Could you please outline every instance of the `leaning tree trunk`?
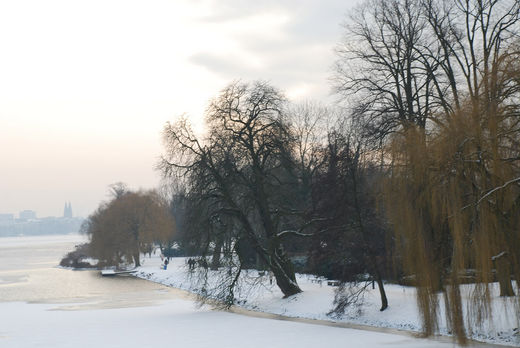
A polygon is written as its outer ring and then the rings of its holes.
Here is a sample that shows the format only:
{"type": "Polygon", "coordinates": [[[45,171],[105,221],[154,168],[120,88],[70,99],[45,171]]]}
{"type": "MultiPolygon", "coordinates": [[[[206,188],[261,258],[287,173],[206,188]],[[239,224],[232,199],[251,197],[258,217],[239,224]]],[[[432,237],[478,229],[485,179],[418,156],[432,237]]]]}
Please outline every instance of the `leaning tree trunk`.
{"type": "Polygon", "coordinates": [[[302,292],[297,283],[294,270],[292,263],[281,250],[279,245],[273,240],[271,240],[270,247],[266,249],[259,241],[248,221],[243,214],[239,214],[238,216],[243,225],[247,238],[252,244],[257,254],[267,266],[269,270],[273,273],[277,285],[283,293],[284,297],[288,297],[296,294],[302,292]]]}
{"type": "Polygon", "coordinates": [[[269,265],[270,270],[273,272],[277,284],[280,289],[284,295],[284,297],[288,297],[296,294],[302,292],[298,285],[296,281],[294,269],[291,261],[284,255],[280,256],[276,254],[271,257],[271,261],[269,265]]]}
{"type": "Polygon", "coordinates": [[[274,230],[268,218],[266,220],[266,208],[261,214],[264,219],[263,223],[270,236],[269,245],[267,249],[263,246],[245,214],[240,210],[235,202],[227,195],[227,202],[230,206],[231,210],[236,216],[243,228],[242,231],[243,235],[251,244],[257,253],[262,259],[274,276],[277,284],[285,297],[289,297],[302,291],[297,284],[293,267],[291,262],[284,254],[278,255],[276,250],[280,250],[280,245],[275,236],[274,230]]]}
{"type": "MultiPolygon", "coordinates": [[[[287,257],[277,236],[276,230],[270,213],[269,204],[263,186],[263,178],[260,172],[258,164],[255,164],[255,197],[263,227],[268,240],[268,246],[267,250],[260,247],[261,251],[267,252],[265,259],[269,268],[273,272],[278,286],[284,295],[285,298],[296,294],[302,292],[296,281],[295,272],[292,263],[287,257]]],[[[257,240],[257,245],[260,246],[260,242],[257,240]]],[[[255,236],[253,232],[252,236],[255,236]]]]}
{"type": "Polygon", "coordinates": [[[287,257],[280,247],[275,241],[271,240],[270,247],[266,249],[260,243],[259,241],[255,236],[250,229],[249,237],[258,255],[273,274],[277,285],[282,292],[285,298],[296,294],[302,292],[298,285],[296,280],[294,268],[291,261],[287,257]]]}

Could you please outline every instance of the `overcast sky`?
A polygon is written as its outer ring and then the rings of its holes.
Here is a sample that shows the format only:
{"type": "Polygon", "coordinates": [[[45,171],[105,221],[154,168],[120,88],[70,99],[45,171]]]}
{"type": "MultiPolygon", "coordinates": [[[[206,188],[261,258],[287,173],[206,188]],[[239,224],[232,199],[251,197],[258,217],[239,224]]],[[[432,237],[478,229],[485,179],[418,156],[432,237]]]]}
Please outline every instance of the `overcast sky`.
{"type": "Polygon", "coordinates": [[[0,213],[18,214],[23,209],[36,210],[38,217],[63,215],[64,202],[71,201],[74,215],[87,216],[105,199],[108,185],[121,180],[134,189],[157,187],[160,178],[153,168],[161,152],[160,134],[164,123],[183,113],[188,113],[195,123],[199,122],[209,99],[233,79],[251,80],[264,79],[283,90],[290,99],[309,99],[326,100],[330,90],[328,80],[334,59],[333,48],[342,35],[341,24],[347,12],[358,0],[212,0],[133,1],[129,0],[0,1],[0,213]]]}

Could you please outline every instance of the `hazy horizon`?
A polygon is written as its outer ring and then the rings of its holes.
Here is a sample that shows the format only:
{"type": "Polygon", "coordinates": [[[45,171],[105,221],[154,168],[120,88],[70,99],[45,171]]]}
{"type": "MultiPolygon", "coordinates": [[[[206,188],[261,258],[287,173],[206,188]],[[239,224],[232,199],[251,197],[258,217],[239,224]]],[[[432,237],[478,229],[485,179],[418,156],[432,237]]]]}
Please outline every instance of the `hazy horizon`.
{"type": "Polygon", "coordinates": [[[341,24],[349,7],[358,1],[331,0],[326,2],[289,0],[252,3],[235,0],[165,1],[148,2],[128,1],[93,1],[85,2],[24,0],[0,3],[0,44],[4,50],[0,60],[0,143],[1,150],[0,213],[17,214],[23,210],[34,210],[39,217],[62,215],[64,203],[71,201],[74,216],[88,216],[107,195],[108,184],[124,182],[132,189],[157,187],[160,177],[153,169],[161,152],[161,131],[164,123],[186,112],[198,127],[208,100],[233,79],[251,80],[264,79],[284,91],[290,100],[330,100],[329,79],[334,58],[333,49],[343,33],[341,24]]]}

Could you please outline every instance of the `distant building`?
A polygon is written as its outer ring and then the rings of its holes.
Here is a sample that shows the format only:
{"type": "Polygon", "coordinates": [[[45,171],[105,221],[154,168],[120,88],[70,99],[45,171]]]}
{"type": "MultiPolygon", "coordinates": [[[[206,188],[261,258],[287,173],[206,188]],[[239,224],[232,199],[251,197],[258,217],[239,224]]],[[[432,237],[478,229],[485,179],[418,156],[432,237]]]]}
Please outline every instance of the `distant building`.
{"type": "Polygon", "coordinates": [[[83,219],[79,218],[67,218],[45,217],[47,218],[25,219],[15,219],[11,222],[0,222],[0,237],[5,237],[27,235],[25,236],[46,235],[54,235],[63,234],[78,233],[80,229],[83,219]]]}
{"type": "Polygon", "coordinates": [[[64,212],[63,217],[66,218],[72,218],[73,216],[72,212],[71,203],[69,202],[67,203],[66,201],[64,208],[64,212]]]}
{"type": "Polygon", "coordinates": [[[0,214],[0,223],[10,223],[14,222],[14,215],[12,214],[0,214]]]}
{"type": "Polygon", "coordinates": [[[36,219],[36,212],[32,210],[24,210],[19,213],[19,219],[23,220],[27,220],[36,219]]]}

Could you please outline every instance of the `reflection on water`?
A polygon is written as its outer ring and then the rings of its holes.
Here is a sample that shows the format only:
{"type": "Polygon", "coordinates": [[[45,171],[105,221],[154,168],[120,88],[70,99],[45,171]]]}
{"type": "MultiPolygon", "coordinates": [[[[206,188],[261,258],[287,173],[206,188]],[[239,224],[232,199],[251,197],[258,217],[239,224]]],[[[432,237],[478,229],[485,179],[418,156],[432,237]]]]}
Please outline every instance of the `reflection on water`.
{"type": "Polygon", "coordinates": [[[58,265],[61,258],[78,244],[84,242],[84,236],[70,235],[69,236],[25,237],[0,238],[0,302],[21,301],[35,303],[51,303],[60,304],[54,309],[67,310],[74,310],[104,308],[118,308],[153,305],[159,301],[186,296],[184,292],[130,276],[102,277],[98,271],[76,271],[59,268],[58,265]]]}

